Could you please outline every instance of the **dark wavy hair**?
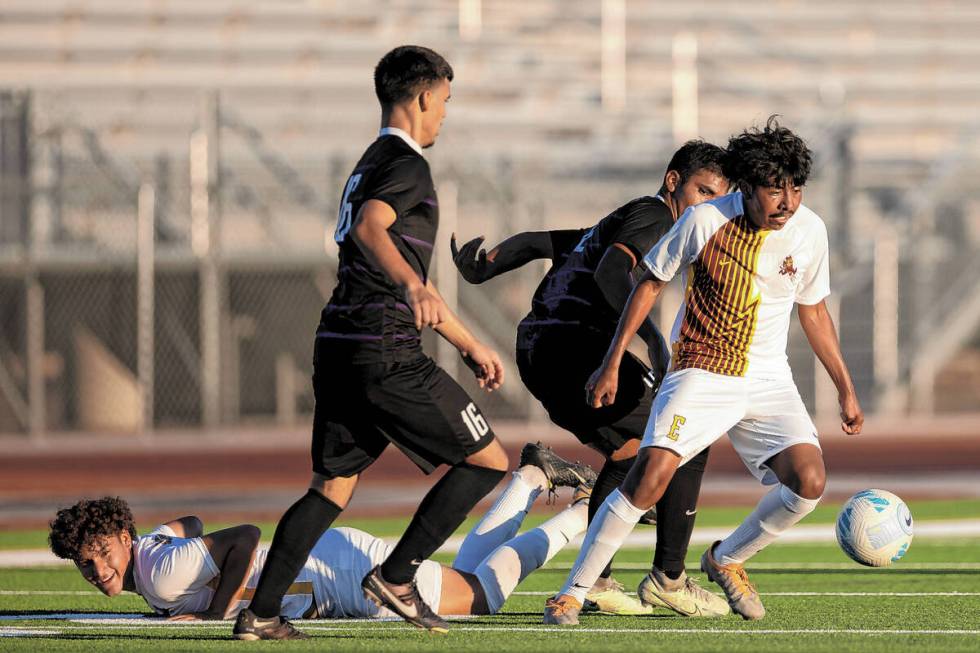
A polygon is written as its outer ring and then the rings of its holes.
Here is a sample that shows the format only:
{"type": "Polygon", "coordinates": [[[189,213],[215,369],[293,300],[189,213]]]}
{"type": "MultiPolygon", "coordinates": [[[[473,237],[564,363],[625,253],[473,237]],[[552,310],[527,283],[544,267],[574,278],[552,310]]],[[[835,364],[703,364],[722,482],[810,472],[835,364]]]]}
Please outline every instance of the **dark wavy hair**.
{"type": "Polygon", "coordinates": [[[683,185],[691,176],[701,170],[707,170],[727,177],[725,167],[726,168],[727,152],[719,146],[700,140],[688,140],[673,155],[667,167],[667,171],[673,170],[678,172],[680,176],[679,185],[683,185]]]}
{"type": "Polygon", "coordinates": [[[84,499],[69,507],[60,509],[54,519],[50,522],[49,545],[55,555],[63,559],[78,560],[83,549],[93,546],[99,546],[102,538],[115,536],[126,530],[135,539],[136,533],[133,515],[128,503],[120,497],[105,496],[99,499],[84,499]]]}
{"type": "Polygon", "coordinates": [[[812,153],[803,140],[787,128],[780,125],[775,114],[768,119],[764,128],[752,127],[730,138],[728,145],[728,178],[734,183],[746,185],[751,188],[758,186],[776,186],[791,180],[794,186],[804,186],[810,174],[812,162],[812,153]]]}
{"type": "Polygon", "coordinates": [[[454,75],[453,70],[447,61],[433,50],[421,46],[405,45],[396,48],[385,54],[377,65],[374,72],[375,91],[380,103],[386,107],[411,98],[416,94],[442,79],[452,80],[454,75]]]}

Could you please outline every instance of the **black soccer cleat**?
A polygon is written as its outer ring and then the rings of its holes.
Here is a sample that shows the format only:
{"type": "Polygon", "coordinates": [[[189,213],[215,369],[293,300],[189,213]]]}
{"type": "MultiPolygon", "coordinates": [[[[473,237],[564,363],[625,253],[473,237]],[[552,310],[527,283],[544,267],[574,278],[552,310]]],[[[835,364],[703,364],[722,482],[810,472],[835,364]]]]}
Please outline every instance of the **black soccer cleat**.
{"type": "Polygon", "coordinates": [[[397,594],[390,583],[383,579],[380,572],[380,566],[375,566],[363,579],[361,585],[365,597],[379,607],[387,608],[414,626],[435,633],[444,634],[448,633],[449,627],[448,622],[431,610],[421,597],[414,579],[411,584],[408,592],[401,594],[397,594]]]}
{"type": "Polygon", "coordinates": [[[538,442],[525,444],[521,452],[519,466],[531,465],[537,467],[543,471],[547,478],[551,489],[559,487],[576,487],[580,485],[586,485],[591,486],[595,481],[597,476],[590,466],[579,462],[570,462],[560,457],[549,447],[538,442]]]}
{"type": "Polygon", "coordinates": [[[657,522],[657,510],[655,505],[640,517],[639,523],[644,524],[651,525],[655,526],[657,522]]]}
{"type": "Polygon", "coordinates": [[[287,618],[277,616],[270,619],[261,619],[250,610],[246,608],[239,612],[233,630],[233,638],[240,640],[252,641],[263,640],[309,640],[310,636],[296,629],[287,618]]]}

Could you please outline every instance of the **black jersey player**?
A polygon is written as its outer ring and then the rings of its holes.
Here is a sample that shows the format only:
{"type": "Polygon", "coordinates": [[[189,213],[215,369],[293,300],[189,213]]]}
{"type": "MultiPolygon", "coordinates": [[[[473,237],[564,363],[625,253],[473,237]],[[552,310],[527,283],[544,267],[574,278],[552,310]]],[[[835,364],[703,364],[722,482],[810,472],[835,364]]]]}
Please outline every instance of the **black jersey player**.
{"type": "Polygon", "coordinates": [[[375,71],[375,87],[382,109],[382,130],[357,163],[343,190],[335,239],[339,247],[338,284],[321,317],[315,340],[313,385],[316,400],[312,440],[313,479],[306,495],[289,508],[281,519],[251,606],[240,614],[233,633],[240,639],[277,639],[303,636],[279,615],[281,598],[303,565],[312,547],[348,503],[359,476],[392,442],[427,474],[443,463],[450,468],[424,498],[406,532],[385,561],[363,578],[364,595],[421,628],[442,633],[448,625],[423,602],[413,582],[416,570],[460,525],[467,514],[502,478],[507,467],[507,457],[479,409],[462,388],[421,351],[421,330],[430,326],[456,347],[483,387],[491,391],[503,382],[503,367],[496,353],[478,341],[446,306],[428,276],[438,224],[438,200],[422,149],[434,143],[443,119],[453,73],[447,61],[426,47],[402,46],[384,55],[375,71]]]}
{"type": "MultiPolygon", "coordinates": [[[[588,229],[522,233],[512,236],[490,251],[481,249],[483,238],[472,239],[457,250],[454,240],[452,244],[455,262],[465,280],[477,284],[535,259],[550,258],[553,264],[533,295],[531,310],[518,327],[517,359],[522,381],[547,410],[552,421],[607,458],[592,493],[590,520],[607,495],[622,483],[633,462],[646,427],[654,395],[666,371],[670,355],[656,326],[649,319],[640,331],[649,352],[652,370],[631,353],[622,360],[618,401],[612,406],[594,409],[585,402],[585,386],[596,365],[601,363],[633,284],[633,274],[638,262],[688,207],[726,193],[729,185],[724,173],[724,150],[708,143],[693,141],[684,144],[672,157],[658,195],[631,200],[588,229]]],[[[693,527],[700,484],[708,453],[707,449],[681,469],[657,507],[657,546],[651,574],[639,590],[643,603],[666,606],[689,616],[727,612],[727,604],[693,584],[684,573],[684,559],[693,527]]],[[[625,614],[641,612],[643,608],[612,579],[610,566],[586,596],[605,610],[625,614]]]]}

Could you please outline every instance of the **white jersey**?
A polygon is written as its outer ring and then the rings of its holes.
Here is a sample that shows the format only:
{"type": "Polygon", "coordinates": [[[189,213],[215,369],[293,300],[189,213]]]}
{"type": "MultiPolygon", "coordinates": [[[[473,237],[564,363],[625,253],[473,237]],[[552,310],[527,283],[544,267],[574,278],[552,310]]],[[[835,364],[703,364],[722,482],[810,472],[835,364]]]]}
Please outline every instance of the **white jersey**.
{"type": "MultiPolygon", "coordinates": [[[[281,614],[292,619],[315,616],[330,618],[361,618],[396,617],[389,610],[379,608],[363,597],[360,580],[375,566],[387,558],[390,548],[384,541],[360,530],[349,528],[337,528],[326,531],[317,542],[301,572],[288,589],[282,603],[281,614]]],[[[169,616],[205,611],[210,605],[220,572],[201,538],[178,538],[168,526],[159,526],[148,534],[137,538],[134,544],[134,579],[137,591],[158,614],[169,616]]],[[[419,568],[416,579],[421,596],[435,612],[439,609],[442,576],[441,565],[425,560],[419,568]]],[[[259,549],[251,566],[242,599],[234,612],[247,606],[252,597],[267,556],[267,549],[259,549]]]]}
{"type": "Polygon", "coordinates": [[[671,332],[673,370],[695,368],[726,375],[776,379],[792,378],[785,350],[793,303],[813,305],[830,293],[827,230],[819,216],[802,204],[781,230],[757,229],[745,214],[742,195],[738,192],[689,208],[662,239],[646,255],[643,262],[657,279],[669,281],[682,270],[686,289],[684,301],[671,332]]]}

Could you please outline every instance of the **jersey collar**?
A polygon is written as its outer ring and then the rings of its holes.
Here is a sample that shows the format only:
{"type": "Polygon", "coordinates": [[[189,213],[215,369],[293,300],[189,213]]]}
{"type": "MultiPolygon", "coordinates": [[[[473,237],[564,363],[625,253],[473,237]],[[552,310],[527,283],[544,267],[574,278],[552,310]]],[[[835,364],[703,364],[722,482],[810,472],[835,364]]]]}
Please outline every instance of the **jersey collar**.
{"type": "Polygon", "coordinates": [[[423,153],[421,146],[405,131],[395,127],[383,127],[379,133],[379,137],[390,135],[399,137],[409,145],[414,150],[421,156],[423,153]]]}

